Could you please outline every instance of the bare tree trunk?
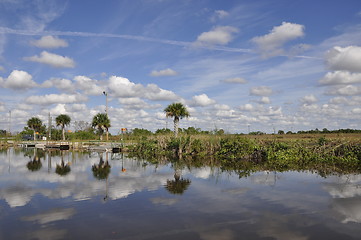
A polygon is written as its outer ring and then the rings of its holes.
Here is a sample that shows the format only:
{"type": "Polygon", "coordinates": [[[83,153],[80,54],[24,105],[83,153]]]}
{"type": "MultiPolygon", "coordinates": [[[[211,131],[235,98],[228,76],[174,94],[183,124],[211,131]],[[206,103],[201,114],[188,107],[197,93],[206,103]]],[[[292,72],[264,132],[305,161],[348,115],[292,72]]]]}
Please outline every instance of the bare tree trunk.
{"type": "Polygon", "coordinates": [[[178,135],[178,131],[179,119],[180,118],[176,117],[174,119],[174,132],[176,138],[178,135]]]}
{"type": "Polygon", "coordinates": [[[65,129],[66,128],[62,127],[62,138],[64,142],[65,140],[65,129]]]}

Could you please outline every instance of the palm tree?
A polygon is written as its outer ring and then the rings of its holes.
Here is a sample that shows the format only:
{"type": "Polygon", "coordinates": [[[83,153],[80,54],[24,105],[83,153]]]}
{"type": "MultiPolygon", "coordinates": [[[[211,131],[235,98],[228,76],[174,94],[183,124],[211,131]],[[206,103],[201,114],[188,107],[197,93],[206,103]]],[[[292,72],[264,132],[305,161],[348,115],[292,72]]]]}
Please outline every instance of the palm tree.
{"type": "MultiPolygon", "coordinates": [[[[104,130],[105,129],[108,134],[108,132],[108,130],[111,125],[110,126],[110,121],[107,114],[103,113],[97,113],[93,118],[92,123],[92,127],[94,128],[98,128],[98,129],[100,136],[100,140],[102,140],[102,137],[104,130]]],[[[107,141],[108,139],[108,135],[107,133],[107,141]]]]}
{"type": "Polygon", "coordinates": [[[64,142],[65,140],[65,126],[70,124],[71,119],[68,115],[64,114],[62,114],[56,117],[56,124],[57,126],[61,126],[62,130],[62,138],[64,142]]]}
{"type": "Polygon", "coordinates": [[[33,129],[34,133],[34,142],[36,139],[36,133],[38,130],[39,132],[42,125],[42,121],[37,117],[34,117],[30,118],[27,122],[28,128],[33,129]]]}
{"type": "Polygon", "coordinates": [[[181,103],[172,103],[165,108],[164,111],[166,113],[166,117],[174,117],[174,133],[176,138],[178,134],[178,130],[179,120],[183,118],[184,117],[189,117],[190,115],[186,107],[181,103]]]}

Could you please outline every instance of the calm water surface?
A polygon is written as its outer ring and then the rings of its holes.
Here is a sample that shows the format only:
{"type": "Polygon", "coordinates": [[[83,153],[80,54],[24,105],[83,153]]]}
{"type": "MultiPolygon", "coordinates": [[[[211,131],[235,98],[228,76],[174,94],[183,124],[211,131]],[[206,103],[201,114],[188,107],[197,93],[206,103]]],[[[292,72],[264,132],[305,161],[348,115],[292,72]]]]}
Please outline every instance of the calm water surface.
{"type": "Polygon", "coordinates": [[[361,175],[332,176],[325,178],[310,172],[258,172],[246,178],[239,178],[236,174],[222,171],[216,167],[189,168],[175,167],[170,164],[162,165],[154,165],[141,160],[130,159],[120,154],[103,153],[47,152],[33,149],[23,150],[6,149],[0,152],[0,239],[208,239],[212,240],[255,239],[361,239],[361,175]],[[94,174],[91,167],[103,161],[105,165],[107,158],[111,167],[109,175],[105,172],[94,174]]]}

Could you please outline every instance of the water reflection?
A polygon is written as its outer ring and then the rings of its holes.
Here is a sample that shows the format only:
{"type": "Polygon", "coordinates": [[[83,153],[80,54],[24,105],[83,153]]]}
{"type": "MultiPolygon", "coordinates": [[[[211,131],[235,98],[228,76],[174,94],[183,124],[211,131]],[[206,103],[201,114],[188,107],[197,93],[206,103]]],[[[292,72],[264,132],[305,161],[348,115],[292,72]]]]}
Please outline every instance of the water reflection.
{"type": "MultiPolygon", "coordinates": [[[[94,177],[100,180],[103,180],[108,178],[110,171],[111,167],[108,161],[108,158],[104,163],[102,155],[101,157],[100,155],[100,159],[98,164],[94,164],[92,167],[92,169],[94,177]]],[[[107,155],[108,157],[108,154],[107,155]]]]}
{"type": "Polygon", "coordinates": [[[181,177],[181,172],[180,170],[176,170],[174,174],[174,180],[170,180],[168,179],[165,187],[170,193],[175,194],[183,194],[186,189],[188,188],[191,183],[191,180],[189,179],[185,179],[181,177]]]}
{"type": "Polygon", "coordinates": [[[42,154],[40,154],[40,149],[38,152],[37,150],[39,149],[34,148],[33,151],[34,151],[33,156],[30,156],[31,155],[27,152],[23,155],[25,156],[29,156],[30,159],[32,158],[33,159],[29,161],[26,166],[27,166],[28,169],[33,172],[36,171],[40,170],[41,166],[42,168],[42,162],[41,164],[40,158],[42,154]]]}
{"type": "Polygon", "coordinates": [[[0,239],[237,239],[241,237],[247,239],[358,239],[361,234],[361,175],[339,175],[323,178],[311,172],[255,172],[244,178],[229,171],[225,172],[214,166],[184,164],[180,162],[154,164],[138,159],[131,159],[124,155],[107,153],[86,153],[67,151],[46,151],[29,149],[25,152],[17,149],[10,149],[0,152],[0,239]],[[35,159],[44,166],[35,171],[28,170],[27,163],[35,159]],[[58,166],[69,166],[70,170],[63,176],[56,171],[58,166]],[[109,173],[94,173],[94,165],[98,170],[109,165],[109,173]]]}

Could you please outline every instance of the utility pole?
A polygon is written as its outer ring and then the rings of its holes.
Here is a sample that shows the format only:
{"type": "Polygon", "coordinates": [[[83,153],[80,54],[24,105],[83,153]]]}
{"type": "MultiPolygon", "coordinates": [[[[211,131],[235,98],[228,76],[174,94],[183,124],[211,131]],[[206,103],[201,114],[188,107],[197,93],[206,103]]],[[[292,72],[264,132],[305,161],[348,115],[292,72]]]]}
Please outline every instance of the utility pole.
{"type": "Polygon", "coordinates": [[[10,137],[11,135],[11,110],[9,110],[9,127],[8,131],[10,131],[8,133],[10,137]]]}
{"type": "Polygon", "coordinates": [[[52,119],[50,115],[50,113],[49,111],[48,118],[48,139],[47,137],[48,141],[51,139],[51,129],[52,125],[51,127],[52,121],[52,119]]]}
{"type": "Polygon", "coordinates": [[[106,107],[105,112],[107,116],[108,114],[108,92],[107,94],[104,90],[103,93],[105,95],[106,99],[106,107]]]}

